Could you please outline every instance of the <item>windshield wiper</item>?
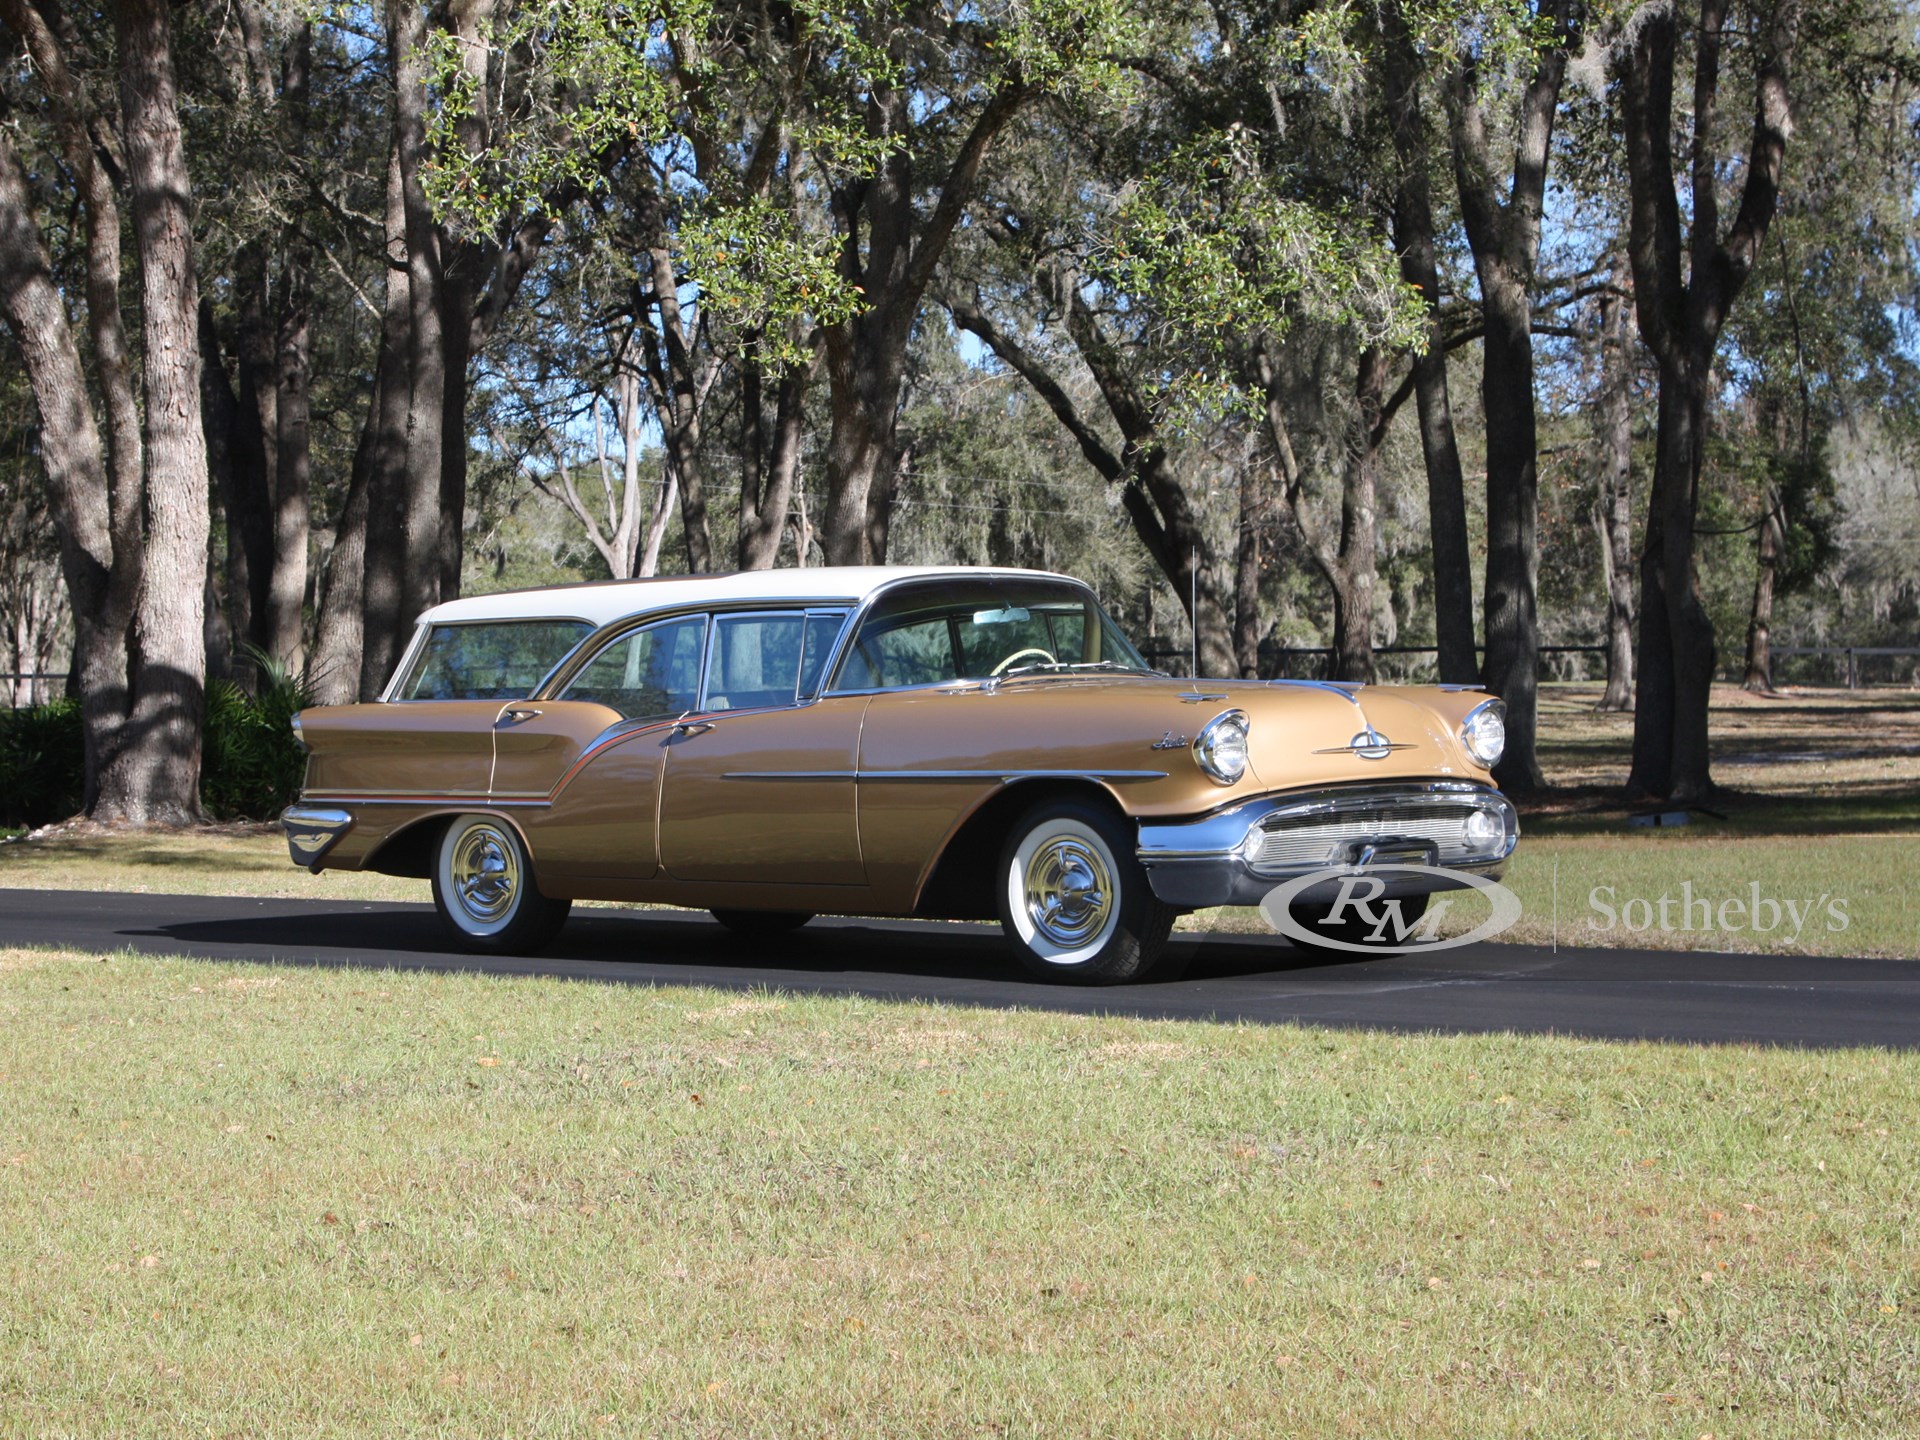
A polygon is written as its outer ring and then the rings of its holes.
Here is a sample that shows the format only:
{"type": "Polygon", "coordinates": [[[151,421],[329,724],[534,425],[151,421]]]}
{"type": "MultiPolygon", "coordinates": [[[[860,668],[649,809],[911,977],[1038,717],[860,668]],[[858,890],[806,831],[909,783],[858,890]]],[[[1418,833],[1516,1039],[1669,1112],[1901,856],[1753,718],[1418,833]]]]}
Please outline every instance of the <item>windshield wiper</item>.
{"type": "Polygon", "coordinates": [[[1001,673],[1003,678],[1039,672],[1053,673],[1095,671],[1112,671],[1130,674],[1159,674],[1163,672],[1143,669],[1117,661],[1104,659],[1084,662],[1041,662],[1015,667],[1001,673]]]}

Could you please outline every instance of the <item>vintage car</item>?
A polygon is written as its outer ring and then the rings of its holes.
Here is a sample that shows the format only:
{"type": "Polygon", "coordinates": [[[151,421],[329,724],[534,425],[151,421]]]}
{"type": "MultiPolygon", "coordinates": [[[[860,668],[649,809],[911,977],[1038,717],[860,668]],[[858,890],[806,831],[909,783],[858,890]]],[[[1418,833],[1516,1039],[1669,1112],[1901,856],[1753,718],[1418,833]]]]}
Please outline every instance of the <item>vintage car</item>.
{"type": "Polygon", "coordinates": [[[999,919],[1018,958],[1040,976],[1095,983],[1129,982],[1153,972],[1178,914],[1213,905],[1253,905],[1295,879],[1288,915],[1337,944],[1381,938],[1377,915],[1338,904],[1340,877],[1378,868],[1373,894],[1399,898],[1402,933],[1433,891],[1500,873],[1518,837],[1515,812],[1489,778],[1505,739],[1501,702],[1471,690],[1173,678],[1148,666],[1083,582],[1011,568],[811,568],[582,585],[462,598],[425,612],[380,702],[307,709],[294,722],[309,756],[302,795],[282,819],[294,862],[309,869],[364,869],[430,880],[437,910],[458,943],[477,950],[531,952],[554,937],[576,898],[701,907],[744,936],[777,936],[821,914],[999,919]]]}

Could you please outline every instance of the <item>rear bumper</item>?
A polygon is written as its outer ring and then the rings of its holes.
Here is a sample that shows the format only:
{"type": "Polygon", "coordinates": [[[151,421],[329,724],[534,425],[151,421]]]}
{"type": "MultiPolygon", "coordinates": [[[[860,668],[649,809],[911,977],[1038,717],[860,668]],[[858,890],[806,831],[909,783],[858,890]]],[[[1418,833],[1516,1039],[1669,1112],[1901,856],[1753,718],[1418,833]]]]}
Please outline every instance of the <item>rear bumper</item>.
{"type": "Polygon", "coordinates": [[[285,810],[280,821],[293,863],[311,871],[317,871],[323,858],[354,825],[354,817],[349,811],[335,807],[296,805],[285,810]]]}
{"type": "Polygon", "coordinates": [[[1431,781],[1376,784],[1258,798],[1187,822],[1142,822],[1138,854],[1155,895],[1163,902],[1186,909],[1257,904],[1276,887],[1308,874],[1325,873],[1326,882],[1297,892],[1295,900],[1332,902],[1344,878],[1363,871],[1375,872],[1384,896],[1423,894],[1473,883],[1464,876],[1498,879],[1518,839],[1517,813],[1497,789],[1469,782],[1431,781]]]}

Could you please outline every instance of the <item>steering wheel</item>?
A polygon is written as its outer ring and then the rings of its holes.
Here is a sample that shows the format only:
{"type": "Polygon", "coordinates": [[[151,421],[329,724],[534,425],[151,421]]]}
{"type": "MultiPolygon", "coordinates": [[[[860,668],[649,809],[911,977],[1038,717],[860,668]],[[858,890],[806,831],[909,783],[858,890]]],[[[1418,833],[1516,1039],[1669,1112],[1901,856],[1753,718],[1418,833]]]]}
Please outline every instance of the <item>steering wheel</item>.
{"type": "Polygon", "coordinates": [[[1051,653],[1036,646],[1013,652],[990,670],[990,676],[1001,676],[1018,661],[1031,657],[1039,657],[1047,664],[1058,664],[1057,658],[1051,653]]]}

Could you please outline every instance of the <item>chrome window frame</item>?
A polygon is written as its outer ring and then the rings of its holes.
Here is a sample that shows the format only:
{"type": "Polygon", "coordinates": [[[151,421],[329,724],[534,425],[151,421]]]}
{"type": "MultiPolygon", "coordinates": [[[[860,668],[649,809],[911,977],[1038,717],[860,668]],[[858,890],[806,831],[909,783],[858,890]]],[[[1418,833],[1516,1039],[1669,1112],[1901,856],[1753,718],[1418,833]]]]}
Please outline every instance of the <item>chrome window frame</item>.
{"type": "MultiPolygon", "coordinates": [[[[629,624],[624,620],[602,628],[603,632],[610,631],[601,644],[593,647],[591,653],[581,656],[578,649],[556,668],[535,692],[535,698],[570,703],[598,703],[569,701],[565,692],[605,650],[639,632],[663,625],[696,618],[704,624],[700,645],[700,669],[695,709],[704,693],[706,668],[715,627],[713,614],[699,607],[691,607],[640,618],[638,623],[629,624]],[[577,658],[555,692],[548,688],[555,683],[554,674],[577,658]]],[[[641,725],[657,724],[676,717],[670,713],[642,717],[623,717],[612,729],[641,725]]],[[[590,635],[581,644],[587,646],[595,637],[590,635]]]]}
{"type": "Polygon", "coordinates": [[[822,690],[809,697],[801,694],[800,683],[805,666],[806,623],[815,616],[841,616],[842,628],[836,634],[829,652],[829,663],[836,659],[846,620],[852,609],[847,604],[818,604],[809,601],[793,605],[762,604],[756,607],[710,611],[698,703],[693,713],[712,715],[733,713],[737,710],[757,710],[798,708],[820,698],[822,690]],[[774,706],[741,706],[715,710],[709,702],[722,620],[797,617],[801,624],[801,648],[796,667],[791,695],[786,703],[774,706]]]}

